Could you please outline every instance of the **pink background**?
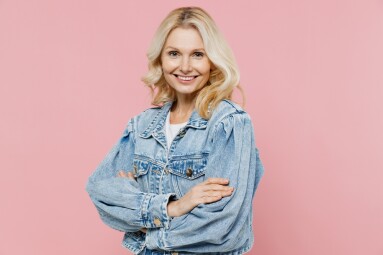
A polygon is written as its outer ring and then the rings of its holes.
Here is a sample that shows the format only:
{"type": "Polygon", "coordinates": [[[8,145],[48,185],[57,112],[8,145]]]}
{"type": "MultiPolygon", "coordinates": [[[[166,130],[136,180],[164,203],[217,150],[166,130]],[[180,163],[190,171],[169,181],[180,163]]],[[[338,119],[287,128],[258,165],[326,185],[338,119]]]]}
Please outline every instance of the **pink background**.
{"type": "Polygon", "coordinates": [[[86,179],[120,136],[129,118],[150,106],[149,92],[139,80],[146,70],[146,50],[157,26],[169,11],[179,6],[197,5],[206,9],[215,19],[235,53],[241,72],[241,81],[247,94],[247,109],[254,123],[257,143],[266,170],[255,199],[255,229],[256,242],[250,254],[269,255],[383,255],[383,102],[383,2],[379,0],[325,0],[191,1],[123,1],[68,0],[64,1],[40,0],[1,0],[0,5],[0,158],[2,165],[0,180],[0,255],[130,254],[121,245],[122,233],[113,230],[102,223],[85,190],[86,179]]]}

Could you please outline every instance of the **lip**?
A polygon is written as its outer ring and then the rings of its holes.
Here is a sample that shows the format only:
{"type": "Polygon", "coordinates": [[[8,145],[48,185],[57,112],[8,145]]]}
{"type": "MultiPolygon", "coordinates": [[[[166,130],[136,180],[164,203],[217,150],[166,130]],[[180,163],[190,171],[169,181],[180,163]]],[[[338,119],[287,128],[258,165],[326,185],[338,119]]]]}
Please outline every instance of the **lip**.
{"type": "Polygon", "coordinates": [[[178,77],[178,76],[182,76],[184,75],[180,75],[174,74],[174,75],[179,82],[182,83],[186,84],[189,83],[193,82],[199,75],[196,75],[192,76],[194,75],[184,76],[185,77],[194,77],[193,79],[189,80],[183,80],[178,77]]]}

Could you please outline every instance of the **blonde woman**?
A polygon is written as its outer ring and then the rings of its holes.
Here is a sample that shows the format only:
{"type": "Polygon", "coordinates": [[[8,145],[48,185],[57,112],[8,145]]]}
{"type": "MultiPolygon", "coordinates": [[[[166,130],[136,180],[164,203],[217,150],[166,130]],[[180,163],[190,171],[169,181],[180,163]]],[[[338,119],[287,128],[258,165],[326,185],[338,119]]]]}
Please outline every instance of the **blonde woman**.
{"type": "Polygon", "coordinates": [[[130,119],[120,139],[88,179],[86,188],[104,223],[117,230],[125,232],[122,245],[135,254],[242,254],[250,250],[254,242],[252,227],[252,202],[256,189],[264,171],[255,142],[252,123],[248,114],[237,104],[231,100],[233,89],[239,88],[239,74],[234,57],[231,51],[210,15],[200,7],[185,7],[172,10],[160,25],[148,50],[149,71],[141,80],[151,89],[153,96],[152,104],[156,106],[148,109],[130,119]]]}

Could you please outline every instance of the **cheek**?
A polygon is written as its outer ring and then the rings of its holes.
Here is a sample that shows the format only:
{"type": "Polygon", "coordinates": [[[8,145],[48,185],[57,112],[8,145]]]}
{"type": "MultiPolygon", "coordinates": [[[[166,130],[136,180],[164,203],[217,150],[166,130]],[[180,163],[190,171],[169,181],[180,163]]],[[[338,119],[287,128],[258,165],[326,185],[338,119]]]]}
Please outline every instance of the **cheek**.
{"type": "Polygon", "coordinates": [[[209,63],[210,62],[201,62],[203,63],[199,63],[197,69],[198,67],[198,69],[201,74],[205,74],[209,75],[210,71],[210,67],[211,67],[209,63]]]}
{"type": "Polygon", "coordinates": [[[162,68],[163,72],[168,73],[170,70],[170,68],[168,64],[166,63],[162,63],[162,68]]]}
{"type": "Polygon", "coordinates": [[[162,62],[162,68],[164,72],[173,72],[176,67],[177,69],[177,65],[176,61],[165,60],[163,61],[162,62]]]}
{"type": "Polygon", "coordinates": [[[175,77],[171,74],[170,73],[170,72],[164,70],[164,76],[163,76],[165,80],[168,84],[172,84],[173,82],[173,77],[175,77]]]}

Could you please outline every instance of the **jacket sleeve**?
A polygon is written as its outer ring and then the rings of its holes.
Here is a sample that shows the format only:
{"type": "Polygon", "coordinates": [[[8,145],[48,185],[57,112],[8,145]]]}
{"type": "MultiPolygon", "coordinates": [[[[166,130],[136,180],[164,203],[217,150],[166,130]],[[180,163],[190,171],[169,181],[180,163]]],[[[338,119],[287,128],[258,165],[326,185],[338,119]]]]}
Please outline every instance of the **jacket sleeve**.
{"type": "Polygon", "coordinates": [[[169,223],[170,218],[167,214],[167,206],[169,199],[175,197],[174,193],[162,194],[145,193],[141,191],[137,182],[127,178],[117,177],[119,170],[131,171],[133,164],[133,158],[135,142],[133,124],[133,118],[128,123],[128,124],[122,136],[87,180],[86,189],[100,216],[105,224],[117,230],[125,232],[135,232],[143,228],[154,228],[167,227],[169,223]]]}
{"type": "Polygon", "coordinates": [[[244,224],[249,224],[249,218],[252,211],[252,201],[258,184],[264,172],[262,163],[260,160],[258,150],[255,146],[255,139],[251,120],[246,112],[228,115],[217,125],[213,134],[213,139],[206,170],[206,178],[213,177],[229,178],[229,185],[235,188],[231,196],[223,198],[215,203],[201,204],[185,215],[173,218],[168,228],[152,229],[147,231],[146,242],[149,249],[158,249],[180,251],[195,253],[230,251],[239,248],[243,245],[238,238],[249,233],[242,233],[244,224]]]}

